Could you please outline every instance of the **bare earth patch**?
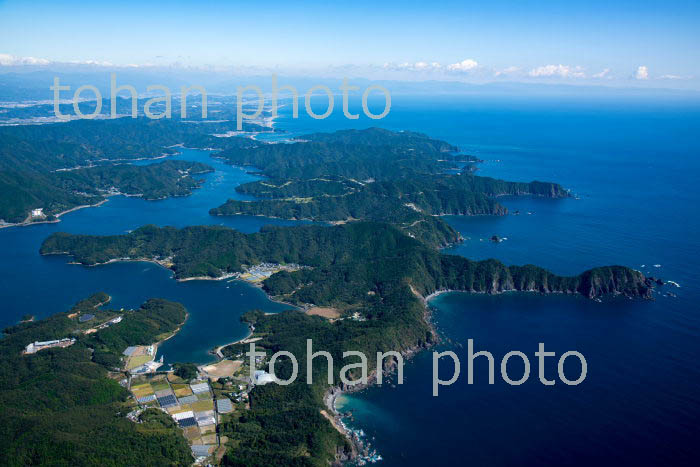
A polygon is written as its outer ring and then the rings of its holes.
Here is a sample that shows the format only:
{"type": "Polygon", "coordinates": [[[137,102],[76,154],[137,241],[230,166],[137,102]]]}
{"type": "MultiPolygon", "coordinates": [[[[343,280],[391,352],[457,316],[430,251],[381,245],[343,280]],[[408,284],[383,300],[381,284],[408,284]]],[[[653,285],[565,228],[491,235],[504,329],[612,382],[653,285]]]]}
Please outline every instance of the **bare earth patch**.
{"type": "Polygon", "coordinates": [[[331,307],[312,307],[306,311],[307,314],[312,315],[320,316],[329,319],[336,319],[341,316],[340,311],[336,309],[331,307]]]}
{"type": "Polygon", "coordinates": [[[231,360],[223,360],[215,364],[207,365],[201,368],[207,375],[213,379],[224,377],[230,377],[240,368],[244,361],[238,360],[233,361],[231,360]]]}

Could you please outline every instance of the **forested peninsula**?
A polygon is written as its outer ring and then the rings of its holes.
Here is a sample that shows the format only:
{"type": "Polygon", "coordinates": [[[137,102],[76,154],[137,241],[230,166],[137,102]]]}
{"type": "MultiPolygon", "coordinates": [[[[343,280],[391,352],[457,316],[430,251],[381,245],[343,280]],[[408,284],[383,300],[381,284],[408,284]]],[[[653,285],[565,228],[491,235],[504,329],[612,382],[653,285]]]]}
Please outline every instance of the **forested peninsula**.
{"type": "Polygon", "coordinates": [[[159,299],[148,300],[139,309],[118,312],[95,308],[110,300],[106,294],[100,293],[80,302],[69,311],[40,320],[22,323],[4,330],[4,335],[0,340],[0,464],[8,466],[47,465],[188,465],[193,461],[190,449],[180,431],[168,415],[157,411],[144,412],[140,424],[129,421],[124,415],[133,408],[129,401],[129,391],[118,382],[125,376],[117,370],[122,352],[130,345],[148,345],[175,331],[185,321],[186,311],[182,305],[159,299]],[[85,333],[87,323],[83,325],[77,316],[88,312],[100,316],[121,316],[121,321],[93,333],[85,333]],[[31,354],[22,354],[26,346],[36,341],[47,341],[57,339],[76,339],[72,345],[45,349],[31,354]]]}
{"type": "Polygon", "coordinates": [[[224,133],[236,128],[234,122],[198,124],[179,121],[119,118],[112,120],[77,120],[53,125],[25,125],[0,127],[0,226],[39,221],[54,220],[54,216],[76,207],[96,204],[103,200],[107,191],[143,196],[150,199],[189,194],[199,183],[190,176],[212,170],[202,164],[179,161],[172,161],[152,167],[126,166],[126,162],[142,159],[153,159],[177,154],[176,145],[223,149],[231,146],[250,147],[248,140],[241,138],[215,138],[211,133],[224,133]]]}
{"type": "MultiPolygon", "coordinates": [[[[178,278],[206,276],[214,277],[242,271],[245,266],[263,262],[300,264],[308,267],[293,272],[281,271],[263,281],[263,288],[272,297],[307,308],[311,305],[332,307],[341,311],[341,319],[332,321],[296,311],[288,311],[274,315],[252,312],[244,316],[262,338],[257,344],[270,354],[280,349],[292,352],[300,363],[300,374],[305,374],[306,338],[313,339],[315,349],[329,351],[336,361],[342,361],[343,351],[352,350],[375,356],[376,352],[398,351],[406,353],[431,345],[436,338],[426,313],[424,297],[438,290],[458,290],[483,293],[515,291],[576,294],[594,298],[610,294],[648,298],[654,285],[639,272],[622,266],[599,267],[568,278],[558,276],[536,266],[507,266],[495,260],[473,261],[458,256],[446,255],[386,223],[354,222],[337,226],[268,227],[258,233],[244,234],[225,227],[189,227],[181,229],[146,226],[126,235],[100,237],[57,233],[48,238],[41,247],[42,254],[69,254],[79,263],[93,265],[117,259],[146,258],[168,262],[178,278]]],[[[274,384],[257,387],[250,395],[250,410],[235,421],[222,425],[222,432],[237,446],[223,458],[224,465],[269,465],[279,462],[292,465],[323,465],[332,460],[349,456],[352,446],[335,431],[319,412],[325,408],[324,395],[330,388],[324,377],[327,371],[323,360],[313,366],[314,384],[310,387],[302,380],[285,387],[274,384]],[[303,456],[302,452],[313,452],[311,457],[303,456]]],[[[286,379],[291,373],[290,361],[280,358],[275,372],[286,379]]],[[[337,382],[339,367],[334,367],[337,382]]]]}
{"type": "Polygon", "coordinates": [[[365,220],[391,223],[410,235],[436,247],[456,242],[460,235],[438,216],[449,215],[504,215],[508,210],[496,201],[496,197],[508,195],[526,195],[559,198],[569,196],[568,192],[556,183],[534,181],[529,183],[511,182],[474,175],[476,157],[460,154],[458,148],[420,133],[391,131],[377,128],[364,130],[346,130],[328,134],[315,134],[304,136],[292,144],[259,145],[252,148],[229,148],[216,155],[236,165],[258,166],[267,179],[241,185],[236,188],[237,192],[261,198],[254,201],[231,200],[209,212],[214,215],[251,215],[341,223],[356,220],[365,220]]]}
{"type": "MultiPolygon", "coordinates": [[[[162,227],[147,225],[123,235],[97,236],[54,233],[42,243],[41,254],[70,254],[77,263],[93,265],[122,260],[150,260],[172,269],[175,279],[230,277],[261,264],[287,265],[262,281],[261,286],[270,297],[301,308],[271,315],[253,309],[242,318],[254,328],[258,347],[268,355],[279,350],[291,351],[300,363],[299,374],[306,374],[306,338],[341,362],[345,351],[411,353],[438,340],[425,304],[428,295],[447,290],[494,294],[507,292],[562,293],[597,299],[610,295],[650,298],[654,281],[625,266],[598,267],[567,278],[533,265],[509,266],[495,260],[476,261],[441,253],[439,248],[462,239],[441,215],[505,215],[507,211],[498,197],[522,195],[561,198],[570,196],[567,190],[554,182],[511,182],[475,175],[477,159],[446,143],[415,132],[393,132],[376,128],[307,135],[290,142],[273,144],[242,138],[216,138],[195,126],[150,122],[141,127],[127,120],[116,122],[107,140],[117,148],[105,165],[92,163],[94,158],[103,156],[98,122],[81,123],[90,143],[69,123],[62,167],[87,162],[91,166],[60,171],[35,155],[37,165],[27,177],[50,177],[48,185],[62,193],[99,198],[108,190],[141,194],[151,198],[184,194],[198,185],[193,175],[209,170],[207,165],[170,161],[148,166],[116,165],[116,154],[144,154],[168,143],[219,149],[214,156],[262,175],[264,179],[236,187],[237,192],[256,197],[253,201],[230,201],[210,212],[215,215],[249,214],[318,221],[315,225],[264,228],[258,233],[246,234],[220,226],[162,227]],[[312,314],[311,309],[324,307],[333,312],[333,319],[312,314]],[[125,149],[130,140],[144,144],[135,151],[125,149]]],[[[221,464],[240,466],[297,465],[321,466],[353,456],[354,445],[330,423],[324,398],[333,388],[324,378],[327,369],[323,360],[313,367],[313,385],[301,379],[290,385],[256,385],[250,392],[249,406],[220,423],[217,434],[228,440],[221,464]]],[[[112,326],[88,337],[83,335],[71,347],[40,352],[31,359],[55,354],[91,365],[98,381],[119,362],[121,349],[133,341],[150,339],[153,317],[141,322],[130,320],[126,329],[112,326]],[[118,330],[129,329],[128,337],[118,330]]],[[[190,463],[190,455],[172,431],[172,421],[160,419],[161,455],[178,464],[190,463]]],[[[53,323],[51,337],[70,334],[69,317],[60,316],[44,321],[23,323],[8,331],[7,345],[18,332],[53,323]]],[[[18,451],[21,459],[52,459],[52,454],[8,442],[8,449],[18,451]]],[[[118,417],[107,424],[103,417],[84,412],[96,423],[105,423],[94,430],[129,430],[118,417]]],[[[111,414],[127,399],[117,386],[105,401],[111,414]]],[[[169,316],[179,305],[150,301],[144,306],[169,316]]],[[[154,464],[165,463],[155,454],[141,450],[139,437],[133,453],[154,464]]],[[[280,358],[274,370],[281,379],[290,377],[290,359],[280,358]]],[[[21,131],[16,134],[35,152],[42,146],[21,131]]],[[[380,369],[369,359],[371,372],[391,369],[390,359],[380,369]]],[[[91,454],[95,459],[105,459],[100,443],[91,454]]],[[[161,328],[172,328],[179,319],[168,319],[161,328]]],[[[25,411],[18,399],[7,404],[25,411]]],[[[29,333],[12,345],[26,344],[29,333]]],[[[6,385],[18,389],[22,378],[6,385]]],[[[232,356],[233,348],[224,348],[221,353],[232,356]]],[[[332,369],[338,382],[340,365],[332,369]]]]}

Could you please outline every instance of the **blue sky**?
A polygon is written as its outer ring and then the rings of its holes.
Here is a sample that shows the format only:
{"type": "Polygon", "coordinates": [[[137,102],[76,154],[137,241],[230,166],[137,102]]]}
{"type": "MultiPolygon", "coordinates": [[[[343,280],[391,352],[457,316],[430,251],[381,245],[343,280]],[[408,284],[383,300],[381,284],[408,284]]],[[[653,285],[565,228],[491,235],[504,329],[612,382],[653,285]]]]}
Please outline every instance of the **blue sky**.
{"type": "Polygon", "coordinates": [[[0,1],[0,65],[42,65],[55,62],[94,62],[98,65],[169,65],[324,73],[400,79],[444,79],[480,82],[499,80],[662,85],[666,83],[694,85],[700,77],[700,2],[682,1],[498,1],[424,2],[405,0],[400,2],[356,1],[349,5],[326,2],[131,2],[11,1],[0,1]]]}

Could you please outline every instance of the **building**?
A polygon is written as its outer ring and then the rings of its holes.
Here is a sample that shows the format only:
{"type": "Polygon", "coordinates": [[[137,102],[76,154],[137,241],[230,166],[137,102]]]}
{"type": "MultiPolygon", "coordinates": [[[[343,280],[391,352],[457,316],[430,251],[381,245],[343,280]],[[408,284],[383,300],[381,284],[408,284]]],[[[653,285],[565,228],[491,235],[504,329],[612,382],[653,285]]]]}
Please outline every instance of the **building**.
{"type": "Polygon", "coordinates": [[[43,208],[39,208],[37,209],[33,209],[31,212],[31,217],[36,218],[45,217],[44,213],[43,212],[43,208]]]}
{"type": "Polygon", "coordinates": [[[202,427],[216,424],[216,420],[213,409],[208,411],[196,412],[195,417],[198,427],[202,427]]]}
{"type": "Polygon", "coordinates": [[[40,342],[36,341],[27,345],[25,349],[25,354],[32,354],[45,349],[55,347],[59,347],[64,348],[69,346],[75,343],[75,338],[63,338],[65,339],[46,341],[40,342]]]}
{"type": "Polygon", "coordinates": [[[194,418],[194,412],[192,411],[186,411],[184,412],[176,413],[172,415],[173,419],[175,419],[175,421],[178,421],[190,418],[194,418]]]}
{"type": "Polygon", "coordinates": [[[208,383],[199,383],[197,384],[191,384],[190,387],[193,393],[196,394],[204,393],[209,391],[209,387],[208,383]]]}
{"type": "Polygon", "coordinates": [[[150,373],[156,372],[163,364],[163,358],[161,357],[160,361],[151,361],[147,362],[142,365],[137,367],[130,370],[129,371],[132,375],[150,373]]]}
{"type": "Polygon", "coordinates": [[[214,446],[206,445],[192,445],[191,448],[193,455],[196,459],[199,459],[207,457],[214,446]]]}
{"type": "Polygon", "coordinates": [[[231,400],[227,398],[221,398],[216,400],[216,406],[217,412],[222,414],[229,413],[233,411],[233,406],[231,400]]]}
{"type": "Polygon", "coordinates": [[[270,374],[262,370],[257,370],[254,375],[255,377],[254,383],[258,385],[263,385],[275,381],[274,377],[270,374]]]}

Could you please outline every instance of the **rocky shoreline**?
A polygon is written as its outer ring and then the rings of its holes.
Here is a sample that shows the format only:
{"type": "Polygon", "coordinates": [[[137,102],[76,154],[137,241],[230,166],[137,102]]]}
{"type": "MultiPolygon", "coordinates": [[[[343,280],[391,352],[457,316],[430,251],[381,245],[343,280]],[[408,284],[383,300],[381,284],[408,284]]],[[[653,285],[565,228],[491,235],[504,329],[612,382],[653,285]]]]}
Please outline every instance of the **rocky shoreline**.
{"type": "MultiPolygon", "coordinates": [[[[366,384],[360,383],[353,385],[337,385],[330,388],[323,394],[324,403],[332,417],[334,421],[333,425],[349,440],[351,447],[351,453],[340,452],[336,453],[336,465],[342,465],[346,462],[361,460],[370,457],[370,448],[356,433],[348,428],[343,420],[343,415],[336,409],[336,401],[341,395],[359,392],[377,384],[377,368],[369,373],[366,384]]],[[[430,330],[432,337],[431,342],[423,345],[417,345],[399,352],[406,362],[418,353],[431,347],[440,342],[440,337],[432,321],[432,311],[429,305],[429,301],[443,293],[451,292],[451,290],[441,290],[424,297],[418,293],[411,287],[414,293],[424,302],[424,319],[430,330]]],[[[381,370],[384,377],[392,375],[396,370],[397,362],[394,358],[386,361],[384,366],[381,370]]]]}

